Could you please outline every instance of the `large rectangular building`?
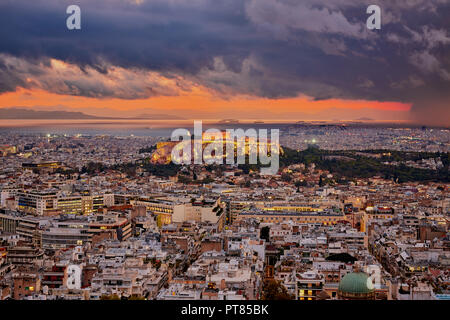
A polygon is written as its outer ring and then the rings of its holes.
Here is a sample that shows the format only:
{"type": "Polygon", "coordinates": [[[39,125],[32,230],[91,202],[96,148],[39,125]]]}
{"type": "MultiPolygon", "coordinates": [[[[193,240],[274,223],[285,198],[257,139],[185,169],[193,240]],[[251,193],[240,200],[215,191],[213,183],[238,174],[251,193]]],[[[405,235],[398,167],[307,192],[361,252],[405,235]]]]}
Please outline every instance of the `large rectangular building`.
{"type": "Polygon", "coordinates": [[[152,199],[141,198],[131,201],[133,205],[146,207],[146,210],[157,216],[157,223],[159,227],[173,223],[182,223],[186,221],[207,222],[218,225],[218,230],[222,230],[225,220],[226,213],[225,210],[225,204],[220,202],[220,199],[212,201],[208,201],[204,200],[187,202],[180,202],[164,199],[152,199]]]}
{"type": "Polygon", "coordinates": [[[17,206],[20,211],[32,214],[41,216],[46,215],[47,211],[57,209],[57,196],[56,192],[21,191],[16,193],[17,206]]]}
{"type": "Polygon", "coordinates": [[[55,192],[20,191],[15,194],[17,201],[17,209],[23,212],[39,216],[43,216],[59,214],[90,214],[107,205],[108,198],[101,194],[97,195],[63,195],[55,192]]]}
{"type": "Polygon", "coordinates": [[[252,210],[244,211],[239,214],[236,220],[238,222],[243,219],[252,218],[264,223],[279,223],[283,222],[292,221],[299,224],[315,224],[332,225],[336,224],[340,221],[346,221],[347,219],[343,213],[335,212],[331,210],[317,211],[272,211],[264,210],[254,209],[252,210]]]}

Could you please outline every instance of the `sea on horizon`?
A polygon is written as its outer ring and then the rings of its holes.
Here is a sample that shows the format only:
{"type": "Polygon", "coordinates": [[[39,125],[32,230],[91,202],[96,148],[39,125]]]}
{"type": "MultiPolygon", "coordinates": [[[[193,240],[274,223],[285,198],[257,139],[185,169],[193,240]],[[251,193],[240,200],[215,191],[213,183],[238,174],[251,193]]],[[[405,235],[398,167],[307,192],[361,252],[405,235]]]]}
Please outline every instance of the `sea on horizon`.
{"type": "MultiPolygon", "coordinates": [[[[0,120],[0,132],[11,132],[27,134],[63,134],[74,135],[78,134],[89,135],[113,135],[128,136],[132,135],[137,136],[157,136],[159,137],[170,136],[173,130],[177,128],[185,128],[191,131],[195,120],[202,120],[200,119],[178,120],[133,120],[125,119],[121,120],[101,119],[62,120],[44,119],[20,119],[14,120],[9,119],[5,120],[0,120]]],[[[217,119],[202,119],[204,130],[211,128],[216,128],[220,130],[238,128],[240,127],[244,129],[252,127],[260,129],[282,128],[296,124],[360,124],[383,125],[392,124],[392,121],[369,121],[349,120],[345,121],[311,120],[292,120],[262,119],[233,121],[217,119]]],[[[397,126],[402,122],[396,122],[397,126]]]]}

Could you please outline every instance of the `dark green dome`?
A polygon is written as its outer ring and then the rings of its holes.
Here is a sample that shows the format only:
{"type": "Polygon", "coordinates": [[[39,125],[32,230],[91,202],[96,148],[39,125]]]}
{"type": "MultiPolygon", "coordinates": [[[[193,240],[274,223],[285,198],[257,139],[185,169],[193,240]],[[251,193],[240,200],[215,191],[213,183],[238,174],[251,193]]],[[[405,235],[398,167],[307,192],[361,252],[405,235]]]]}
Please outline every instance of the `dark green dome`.
{"type": "Polygon", "coordinates": [[[360,272],[355,273],[349,273],[344,276],[341,280],[339,284],[339,289],[342,293],[357,294],[368,294],[374,291],[374,287],[371,279],[367,274],[360,272]]]}

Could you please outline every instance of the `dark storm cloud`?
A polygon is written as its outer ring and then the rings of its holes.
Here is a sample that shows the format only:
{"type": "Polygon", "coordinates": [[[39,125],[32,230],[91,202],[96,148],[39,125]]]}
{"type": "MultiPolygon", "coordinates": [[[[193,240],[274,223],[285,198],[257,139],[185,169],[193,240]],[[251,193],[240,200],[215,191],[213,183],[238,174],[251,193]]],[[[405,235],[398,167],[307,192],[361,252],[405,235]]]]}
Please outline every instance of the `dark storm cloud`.
{"type": "MultiPolygon", "coordinates": [[[[128,69],[138,68],[158,72],[168,79],[179,75],[208,87],[225,96],[240,93],[271,98],[290,97],[305,94],[317,100],[335,98],[399,101],[413,103],[413,114],[423,120],[427,114],[440,115],[441,122],[448,115],[450,96],[450,3],[446,0],[371,1],[382,8],[382,30],[370,31],[365,28],[367,2],[348,0],[327,1],[323,0],[151,0],[44,1],[15,0],[0,2],[0,53],[20,58],[33,63],[47,63],[49,57],[78,65],[82,71],[89,68],[107,76],[110,68],[117,67],[128,69]],[[78,4],[82,10],[82,31],[70,31],[65,28],[66,8],[70,4],[78,4]]],[[[84,79],[70,83],[74,88],[69,94],[97,96],[116,96],[116,88],[105,88],[84,79]]],[[[20,74],[2,66],[0,58],[0,92],[10,91],[19,86],[27,86],[25,73],[20,74]]],[[[129,94],[130,98],[155,95],[154,90],[144,90],[136,85],[137,94],[129,94]]],[[[47,83],[53,84],[46,69],[47,83]]],[[[164,89],[155,94],[165,94],[164,89]]]]}

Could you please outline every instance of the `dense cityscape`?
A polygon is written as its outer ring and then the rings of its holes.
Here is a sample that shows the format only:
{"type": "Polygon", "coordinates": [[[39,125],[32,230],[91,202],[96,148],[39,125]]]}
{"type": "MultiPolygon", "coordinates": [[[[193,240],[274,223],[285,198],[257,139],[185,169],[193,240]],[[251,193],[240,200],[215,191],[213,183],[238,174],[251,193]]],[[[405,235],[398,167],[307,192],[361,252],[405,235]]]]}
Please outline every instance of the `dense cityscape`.
{"type": "Polygon", "coordinates": [[[151,160],[160,152],[157,144],[168,137],[67,134],[29,134],[5,131],[0,137],[0,299],[33,300],[375,300],[446,300],[450,298],[450,255],[449,130],[436,128],[370,127],[332,125],[294,124],[283,129],[280,135],[283,150],[278,175],[260,176],[259,171],[248,165],[184,165],[162,164],[151,160]],[[364,170],[355,167],[356,163],[365,163],[364,170]]]}
{"type": "Polygon", "coordinates": [[[189,319],[279,319],[288,314],[294,317],[393,317],[389,308],[399,308],[399,317],[417,317],[420,311],[434,317],[447,314],[450,289],[450,0],[365,1],[355,0],[0,0],[0,310],[3,317],[92,317],[97,319],[136,318],[189,319]]]}

